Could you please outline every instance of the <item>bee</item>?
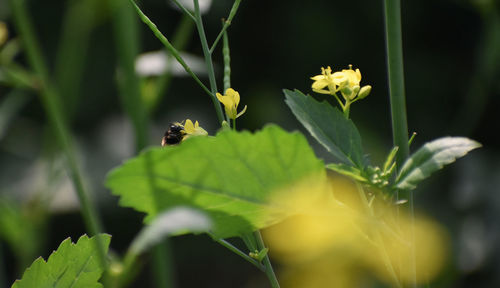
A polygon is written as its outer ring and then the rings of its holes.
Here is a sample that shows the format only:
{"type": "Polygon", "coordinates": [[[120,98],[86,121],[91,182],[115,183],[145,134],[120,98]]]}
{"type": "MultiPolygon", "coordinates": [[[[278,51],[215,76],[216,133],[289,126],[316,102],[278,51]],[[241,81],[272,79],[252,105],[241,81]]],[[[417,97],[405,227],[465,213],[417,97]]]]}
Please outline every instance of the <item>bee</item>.
{"type": "Polygon", "coordinates": [[[178,144],[182,141],[186,134],[184,127],[181,123],[176,122],[174,123],[170,123],[168,130],[165,132],[164,137],[163,137],[161,142],[161,146],[172,145],[178,144]]]}

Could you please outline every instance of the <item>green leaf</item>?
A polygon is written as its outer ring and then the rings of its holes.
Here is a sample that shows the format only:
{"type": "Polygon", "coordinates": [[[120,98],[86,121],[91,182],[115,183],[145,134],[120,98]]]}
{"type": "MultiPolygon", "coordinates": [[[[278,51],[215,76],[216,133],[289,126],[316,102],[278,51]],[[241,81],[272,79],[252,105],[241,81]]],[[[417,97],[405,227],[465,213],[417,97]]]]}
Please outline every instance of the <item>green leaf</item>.
{"type": "Polygon", "coordinates": [[[41,257],[34,261],[32,265],[25,271],[21,280],[17,280],[11,288],[42,288],[55,287],[59,288],[68,287],[76,288],[80,287],[84,288],[103,287],[98,281],[103,271],[98,255],[97,245],[101,244],[105,245],[106,252],[110,241],[110,236],[105,234],[100,234],[89,239],[86,235],[82,236],[75,245],[72,243],[70,237],[62,242],[57,250],[50,255],[46,263],[41,257]]]}
{"type": "Polygon", "coordinates": [[[396,180],[395,185],[396,188],[404,190],[410,190],[415,189],[417,184],[429,176],[434,172],[453,162],[458,158],[462,157],[472,150],[481,147],[480,143],[464,137],[444,137],[425,144],[425,145],[407,159],[402,168],[396,180]]]}
{"type": "Polygon", "coordinates": [[[368,180],[363,176],[361,171],[357,168],[340,163],[331,163],[326,165],[326,169],[327,168],[345,176],[347,176],[355,180],[363,182],[367,182],[368,180]]]}
{"type": "Polygon", "coordinates": [[[305,95],[298,90],[292,91],[285,89],[286,103],[290,108],[295,116],[317,141],[323,145],[328,151],[346,165],[355,166],[362,170],[364,166],[363,153],[360,134],[352,121],[344,117],[343,113],[325,101],[319,102],[309,95],[305,95]]]}
{"type": "Polygon", "coordinates": [[[209,230],[211,226],[211,222],[209,218],[202,213],[193,209],[185,207],[177,207],[170,210],[163,212],[152,221],[151,225],[144,227],[132,243],[130,250],[132,254],[139,255],[154,245],[159,243],[163,238],[169,235],[180,233],[187,230],[189,231],[202,232],[209,230]]]}
{"type": "Polygon", "coordinates": [[[209,215],[213,222],[212,233],[217,237],[223,238],[240,235],[277,223],[292,212],[281,209],[279,203],[274,203],[269,199],[281,188],[310,175],[314,175],[322,179],[326,177],[323,163],[314,154],[303,135],[297,132],[289,133],[273,124],[256,133],[228,131],[219,132],[216,137],[192,137],[175,146],[159,147],[150,148],[137,157],[130,160],[110,173],[107,179],[107,186],[111,189],[113,194],[121,196],[119,204],[147,213],[146,222],[150,221],[163,210],[178,205],[192,206],[202,210],[209,215]]]}

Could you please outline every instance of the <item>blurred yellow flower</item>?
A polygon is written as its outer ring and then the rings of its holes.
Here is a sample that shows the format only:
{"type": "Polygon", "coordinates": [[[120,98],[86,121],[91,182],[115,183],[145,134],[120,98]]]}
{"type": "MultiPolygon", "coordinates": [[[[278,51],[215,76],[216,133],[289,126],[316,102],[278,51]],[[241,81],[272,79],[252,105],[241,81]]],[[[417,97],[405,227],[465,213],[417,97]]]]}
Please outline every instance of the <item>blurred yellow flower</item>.
{"type": "Polygon", "coordinates": [[[7,41],[8,37],[8,31],[7,26],[4,22],[0,21],[0,46],[1,46],[7,41]]]}
{"type": "Polygon", "coordinates": [[[225,95],[221,95],[220,93],[216,93],[216,95],[218,99],[224,106],[226,115],[231,119],[235,119],[239,117],[243,114],[244,114],[247,108],[246,104],[241,113],[237,113],[237,108],[239,104],[240,100],[240,96],[238,92],[231,88],[228,88],[225,93],[225,95]]]}
{"type": "MultiPolygon", "coordinates": [[[[418,284],[425,283],[432,280],[444,265],[447,253],[446,244],[446,234],[441,226],[427,218],[417,217],[413,222],[408,216],[401,212],[397,214],[392,204],[377,198],[367,203],[362,200],[360,187],[345,177],[335,177],[322,183],[309,180],[297,182],[288,194],[277,193],[283,197],[281,202],[274,200],[273,203],[283,203],[291,212],[296,210],[297,214],[280,223],[265,230],[264,235],[269,246],[271,256],[283,263],[285,268],[282,276],[288,284],[282,287],[304,288],[343,287],[358,287],[365,271],[388,283],[404,286],[411,283],[415,279],[418,284]],[[412,251],[416,251],[415,265],[416,277],[411,273],[412,251]],[[316,201],[306,200],[310,194],[316,195],[316,201]]],[[[367,193],[373,197],[375,193],[367,193]]]]}
{"type": "Polygon", "coordinates": [[[184,127],[184,131],[187,135],[191,135],[195,136],[199,135],[204,136],[208,135],[208,132],[201,127],[199,125],[198,121],[195,121],[194,125],[193,123],[190,119],[186,119],[185,122],[184,127]]]}

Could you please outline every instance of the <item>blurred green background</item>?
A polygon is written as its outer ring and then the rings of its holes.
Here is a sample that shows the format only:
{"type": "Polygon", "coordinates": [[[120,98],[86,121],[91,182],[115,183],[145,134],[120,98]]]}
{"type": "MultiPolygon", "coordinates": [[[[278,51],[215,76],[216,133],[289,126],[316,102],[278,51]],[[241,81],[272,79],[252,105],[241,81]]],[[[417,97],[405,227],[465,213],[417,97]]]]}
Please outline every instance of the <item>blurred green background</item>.
{"type": "MultiPolygon", "coordinates": [[[[500,287],[500,200],[500,145],[498,112],[500,105],[500,2],[493,0],[421,0],[402,2],[402,22],[409,133],[418,132],[413,148],[440,136],[466,136],[481,142],[484,146],[433,177],[418,188],[416,202],[418,211],[434,217],[448,229],[452,240],[450,262],[433,287],[500,287]]],[[[158,58],[142,58],[140,76],[132,70],[135,59],[142,53],[163,50],[162,45],[138,18],[127,1],[111,0],[34,1],[25,1],[44,57],[50,70],[50,79],[60,94],[62,107],[71,132],[86,185],[98,207],[107,232],[113,235],[111,246],[116,253],[123,253],[133,237],[140,230],[143,215],[128,208],[121,208],[103,184],[108,171],[134,155],[141,146],[158,145],[169,123],[189,118],[198,121],[211,135],[217,130],[217,120],[211,100],[193,80],[171,65],[170,76],[154,76],[158,58]],[[142,114],[134,110],[136,106],[124,103],[122,95],[139,91],[147,110],[142,114]],[[140,128],[131,124],[127,110],[144,121],[140,128]]],[[[385,52],[383,1],[365,0],[341,1],[243,1],[228,31],[231,51],[232,87],[241,93],[241,105],[248,105],[247,113],[238,120],[238,128],[255,131],[271,121],[287,129],[305,132],[284,103],[283,87],[311,93],[309,77],[319,74],[322,66],[332,66],[333,70],[346,69],[349,63],[363,73],[362,85],[370,84],[373,88],[371,95],[353,106],[351,116],[360,129],[366,151],[374,162],[380,162],[392,146],[385,52]]],[[[10,5],[12,1],[0,0],[0,20],[7,24],[9,39],[1,48],[0,73],[0,257],[0,287],[9,287],[38,256],[47,257],[67,236],[75,240],[86,232],[78,208],[78,202],[65,166],[65,161],[40,99],[36,81],[32,79],[31,72],[10,5]]],[[[176,287],[265,287],[265,275],[205,236],[183,236],[171,240],[176,287]]],[[[160,30],[186,52],[203,81],[208,83],[203,67],[202,51],[196,30],[169,1],[143,0],[140,4],[143,10],[158,26],[160,30]]],[[[221,30],[221,18],[227,17],[233,1],[220,0],[212,2],[203,19],[210,44],[221,30]]],[[[134,287],[153,287],[150,263],[146,265],[134,287]]],[[[219,46],[214,54],[218,83],[222,88],[222,53],[219,46]]],[[[332,162],[325,150],[309,138],[319,157],[332,162]]]]}

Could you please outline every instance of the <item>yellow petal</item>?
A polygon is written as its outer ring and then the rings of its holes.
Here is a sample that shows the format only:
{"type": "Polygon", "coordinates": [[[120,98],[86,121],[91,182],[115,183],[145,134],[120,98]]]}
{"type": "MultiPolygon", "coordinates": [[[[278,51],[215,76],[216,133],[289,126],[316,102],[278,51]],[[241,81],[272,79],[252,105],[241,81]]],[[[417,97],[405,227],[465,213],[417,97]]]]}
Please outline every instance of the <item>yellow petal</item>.
{"type": "Polygon", "coordinates": [[[323,79],[324,80],[321,80],[313,82],[312,87],[314,89],[321,89],[327,86],[328,86],[329,82],[323,79]]]}
{"type": "Polygon", "coordinates": [[[190,119],[186,119],[185,122],[184,127],[184,131],[188,134],[192,134],[194,132],[195,128],[192,121],[190,119]]]}
{"type": "Polygon", "coordinates": [[[227,97],[231,98],[233,102],[234,102],[236,107],[237,107],[240,101],[240,96],[238,92],[231,88],[228,88],[226,91],[226,93],[227,97]]]}
{"type": "Polygon", "coordinates": [[[325,79],[325,76],[323,75],[317,75],[309,78],[316,81],[325,79]]]}
{"type": "Polygon", "coordinates": [[[356,69],[356,74],[359,82],[360,80],[361,82],[361,78],[362,80],[361,74],[359,69],[356,69]]]}
{"type": "Polygon", "coordinates": [[[349,80],[347,75],[343,72],[336,72],[332,74],[333,80],[333,82],[337,85],[344,85],[349,80]]]}
{"type": "Polygon", "coordinates": [[[223,100],[222,100],[224,96],[217,92],[216,95],[217,99],[221,102],[223,102],[223,100]]]}

